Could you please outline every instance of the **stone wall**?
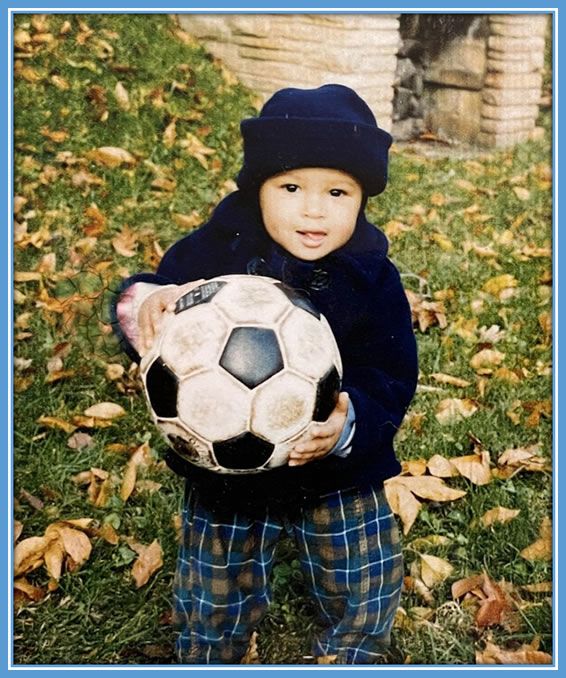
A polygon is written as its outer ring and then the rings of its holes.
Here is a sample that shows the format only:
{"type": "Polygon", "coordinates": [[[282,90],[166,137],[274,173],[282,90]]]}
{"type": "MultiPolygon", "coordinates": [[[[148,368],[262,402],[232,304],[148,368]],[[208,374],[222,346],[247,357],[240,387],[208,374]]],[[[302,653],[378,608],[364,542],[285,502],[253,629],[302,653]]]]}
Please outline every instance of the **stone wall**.
{"type": "MultiPolygon", "coordinates": [[[[550,14],[523,14],[445,15],[448,32],[430,30],[423,44],[425,69],[417,79],[408,67],[405,50],[408,44],[401,39],[400,18],[417,26],[420,15],[374,14],[182,14],[177,17],[182,28],[203,42],[210,52],[221,59],[240,79],[264,99],[283,86],[314,87],[333,81],[355,88],[371,107],[381,127],[393,132],[397,139],[429,131],[445,139],[493,147],[505,147],[536,136],[542,132],[536,128],[541,92],[545,40],[550,14]],[[413,82],[416,92],[408,90],[408,82],[413,82]],[[415,120],[404,119],[407,111],[415,120]]],[[[421,23],[426,27],[426,20],[437,21],[433,15],[422,15],[421,23]]]]}
{"type": "Polygon", "coordinates": [[[391,129],[393,86],[399,44],[398,15],[342,14],[182,14],[177,17],[182,28],[202,41],[212,54],[222,59],[242,82],[266,98],[279,88],[291,86],[302,87],[316,87],[326,83],[340,83],[354,88],[367,102],[374,112],[380,126],[387,130],[391,129]]]}

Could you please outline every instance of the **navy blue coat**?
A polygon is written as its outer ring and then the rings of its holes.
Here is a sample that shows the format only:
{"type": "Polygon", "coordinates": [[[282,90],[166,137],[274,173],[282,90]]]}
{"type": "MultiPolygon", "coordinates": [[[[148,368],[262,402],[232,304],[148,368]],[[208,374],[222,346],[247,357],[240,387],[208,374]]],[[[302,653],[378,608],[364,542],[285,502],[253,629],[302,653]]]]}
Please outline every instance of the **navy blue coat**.
{"type": "MultiPolygon", "coordinates": [[[[208,223],[175,243],[165,254],[156,274],[141,274],[126,280],[125,286],[140,279],[148,282],[181,284],[200,278],[208,279],[218,275],[247,273],[274,277],[307,294],[327,319],[333,331],[341,353],[344,371],[342,389],[348,392],[355,410],[356,426],[350,454],[345,459],[334,455],[297,467],[281,467],[258,475],[240,476],[219,475],[176,460],[170,455],[167,463],[202,489],[201,494],[212,503],[237,508],[270,503],[293,506],[334,490],[371,484],[379,489],[384,480],[399,473],[401,467],[394,454],[393,440],[413,396],[417,380],[417,353],[409,306],[396,268],[387,257],[388,244],[384,234],[368,222],[361,210],[352,238],[343,247],[315,262],[306,262],[295,258],[272,241],[264,229],[256,198],[249,199],[240,190],[226,197],[217,207],[208,223]]],[[[124,349],[135,359],[140,359],[117,328],[124,349]]]]}

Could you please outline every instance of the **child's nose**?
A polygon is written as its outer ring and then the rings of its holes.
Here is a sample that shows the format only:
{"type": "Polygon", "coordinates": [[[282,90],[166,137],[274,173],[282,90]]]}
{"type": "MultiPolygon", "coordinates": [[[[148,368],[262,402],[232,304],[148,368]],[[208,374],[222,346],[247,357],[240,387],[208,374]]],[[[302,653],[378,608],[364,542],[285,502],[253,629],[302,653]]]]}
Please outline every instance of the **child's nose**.
{"type": "Polygon", "coordinates": [[[324,202],[321,196],[313,195],[307,195],[304,200],[303,211],[305,216],[311,218],[319,218],[324,216],[324,202]]]}

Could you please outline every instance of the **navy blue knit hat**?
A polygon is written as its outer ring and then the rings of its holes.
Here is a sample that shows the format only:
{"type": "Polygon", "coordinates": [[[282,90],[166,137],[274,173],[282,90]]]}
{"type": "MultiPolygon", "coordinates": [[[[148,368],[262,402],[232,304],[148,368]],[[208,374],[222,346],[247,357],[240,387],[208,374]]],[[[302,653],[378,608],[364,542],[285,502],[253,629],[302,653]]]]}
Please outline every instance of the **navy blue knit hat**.
{"type": "Polygon", "coordinates": [[[357,178],[367,195],[377,195],[383,191],[387,182],[388,150],[393,139],[387,132],[379,128],[369,107],[357,93],[344,85],[330,84],[314,89],[285,88],[277,92],[265,103],[258,117],[242,120],[241,127],[244,144],[244,163],[236,181],[240,189],[256,189],[268,178],[278,173],[303,167],[325,167],[342,170],[357,178]]]}

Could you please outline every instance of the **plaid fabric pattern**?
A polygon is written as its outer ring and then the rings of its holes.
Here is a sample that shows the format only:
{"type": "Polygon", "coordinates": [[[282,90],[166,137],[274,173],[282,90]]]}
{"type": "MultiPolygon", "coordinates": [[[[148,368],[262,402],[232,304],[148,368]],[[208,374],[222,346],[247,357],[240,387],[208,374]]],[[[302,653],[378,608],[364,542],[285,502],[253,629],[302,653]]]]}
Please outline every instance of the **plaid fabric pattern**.
{"type": "Polygon", "coordinates": [[[284,516],[267,513],[260,519],[252,519],[236,514],[220,519],[201,505],[194,490],[189,491],[183,514],[184,537],[180,550],[175,580],[174,599],[174,621],[178,631],[177,652],[180,662],[195,664],[222,664],[239,663],[246,651],[251,633],[266,611],[270,601],[269,576],[273,565],[276,543],[285,531],[296,540],[306,582],[319,608],[319,621],[324,628],[313,649],[314,656],[336,655],[338,664],[370,664],[379,660],[389,645],[391,628],[400,597],[403,575],[400,539],[396,523],[383,492],[370,488],[363,491],[355,489],[340,491],[327,495],[314,507],[302,507],[284,516]]]}

